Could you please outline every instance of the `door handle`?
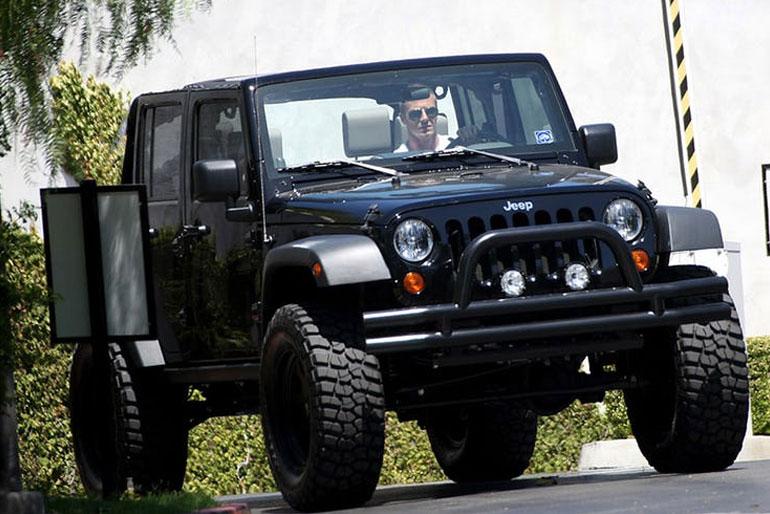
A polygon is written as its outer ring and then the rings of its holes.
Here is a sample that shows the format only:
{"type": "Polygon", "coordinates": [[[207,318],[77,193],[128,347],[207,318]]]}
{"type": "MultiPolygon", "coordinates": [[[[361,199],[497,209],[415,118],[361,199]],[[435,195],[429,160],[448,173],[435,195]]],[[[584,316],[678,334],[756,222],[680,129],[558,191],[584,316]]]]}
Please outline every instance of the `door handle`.
{"type": "Polygon", "coordinates": [[[185,238],[200,238],[210,234],[211,230],[208,225],[184,225],[181,232],[180,237],[185,238]]]}

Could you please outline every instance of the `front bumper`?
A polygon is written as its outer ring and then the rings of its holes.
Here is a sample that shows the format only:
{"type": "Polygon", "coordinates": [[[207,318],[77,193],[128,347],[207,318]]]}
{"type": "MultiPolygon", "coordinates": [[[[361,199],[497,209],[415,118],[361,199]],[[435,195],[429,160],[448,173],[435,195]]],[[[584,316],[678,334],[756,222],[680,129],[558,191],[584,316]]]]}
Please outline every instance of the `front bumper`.
{"type": "Polygon", "coordinates": [[[726,278],[712,277],[643,285],[626,244],[613,229],[599,222],[579,222],[553,225],[498,230],[487,232],[473,241],[462,254],[458,268],[454,299],[452,303],[368,312],[364,313],[367,352],[374,354],[417,351],[494,343],[513,343],[519,341],[639,330],[690,323],[702,323],[731,317],[731,305],[718,300],[688,304],[683,298],[694,297],[722,298],[729,290],[726,278]],[[472,302],[473,272],[480,258],[492,248],[530,242],[550,242],[577,238],[594,238],[606,244],[612,252],[625,285],[621,287],[472,302]],[[536,320],[520,322],[515,320],[536,314],[536,320]],[[675,306],[668,305],[670,299],[678,299],[675,306]],[[592,307],[602,314],[590,314],[592,307]],[[467,327],[469,321],[477,324],[467,327]]]}

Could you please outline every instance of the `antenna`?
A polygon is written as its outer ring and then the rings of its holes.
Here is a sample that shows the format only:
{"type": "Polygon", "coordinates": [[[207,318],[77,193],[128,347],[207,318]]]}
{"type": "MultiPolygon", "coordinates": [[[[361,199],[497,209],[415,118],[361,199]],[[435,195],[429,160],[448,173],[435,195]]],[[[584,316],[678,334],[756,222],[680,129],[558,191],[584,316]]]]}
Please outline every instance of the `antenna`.
{"type": "Polygon", "coordinates": [[[257,59],[257,37],[255,33],[253,37],[254,49],[254,74],[256,78],[258,72],[257,59]]]}
{"type": "MultiPolygon", "coordinates": [[[[256,149],[257,153],[256,158],[256,168],[255,172],[259,175],[262,169],[262,163],[263,159],[261,130],[262,120],[260,120],[261,109],[260,109],[258,81],[258,63],[257,40],[257,36],[255,33],[253,37],[254,47],[254,96],[256,120],[256,128],[257,142],[256,149]]],[[[267,227],[265,205],[264,180],[262,176],[259,176],[258,181],[260,192],[260,200],[262,215],[262,238],[264,244],[268,244],[272,241],[272,237],[267,231],[267,227]]]]}

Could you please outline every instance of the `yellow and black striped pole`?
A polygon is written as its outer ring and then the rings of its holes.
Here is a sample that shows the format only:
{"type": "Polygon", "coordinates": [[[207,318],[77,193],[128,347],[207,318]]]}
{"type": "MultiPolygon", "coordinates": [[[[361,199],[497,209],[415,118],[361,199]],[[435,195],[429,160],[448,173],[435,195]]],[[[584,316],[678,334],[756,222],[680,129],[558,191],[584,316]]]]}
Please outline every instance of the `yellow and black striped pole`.
{"type": "Polygon", "coordinates": [[[672,98],[675,106],[678,141],[678,145],[684,192],[686,197],[688,193],[688,181],[692,205],[698,208],[702,207],[701,190],[699,181],[694,139],[694,135],[685,61],[681,20],[679,5],[679,0],[662,0],[664,17],[664,21],[671,78],[672,98]],[[676,60],[676,69],[674,69],[672,54],[676,60]],[[686,151],[686,167],[685,164],[683,147],[686,151]],[[669,22],[672,29],[669,33],[669,22]]]}

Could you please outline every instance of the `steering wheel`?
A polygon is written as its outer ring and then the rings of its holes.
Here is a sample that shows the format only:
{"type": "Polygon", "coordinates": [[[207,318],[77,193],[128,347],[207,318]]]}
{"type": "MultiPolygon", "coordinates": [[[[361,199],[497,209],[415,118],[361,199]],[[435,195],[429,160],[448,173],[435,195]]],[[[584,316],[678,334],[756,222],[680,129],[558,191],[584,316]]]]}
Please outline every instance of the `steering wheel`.
{"type": "Polygon", "coordinates": [[[475,132],[473,132],[466,134],[462,134],[462,131],[459,131],[458,136],[447,145],[447,149],[462,145],[465,146],[482,143],[499,142],[509,143],[503,136],[496,132],[488,129],[484,127],[475,132]]]}

